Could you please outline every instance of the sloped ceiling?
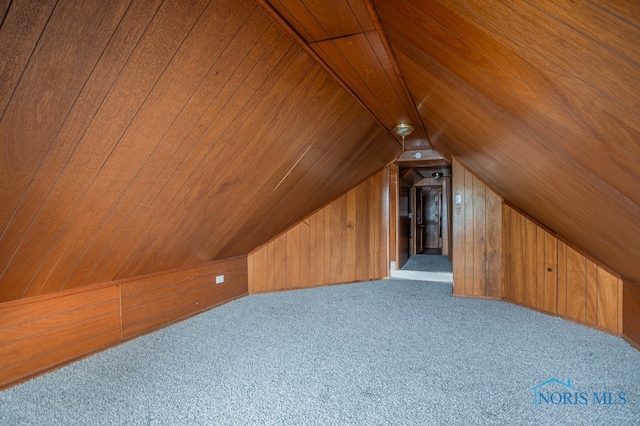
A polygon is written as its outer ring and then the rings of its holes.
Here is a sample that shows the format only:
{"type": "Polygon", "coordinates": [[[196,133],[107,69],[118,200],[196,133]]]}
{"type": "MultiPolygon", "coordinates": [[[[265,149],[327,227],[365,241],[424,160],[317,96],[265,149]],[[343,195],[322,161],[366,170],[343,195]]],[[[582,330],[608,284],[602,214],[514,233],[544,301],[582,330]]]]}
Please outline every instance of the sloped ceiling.
{"type": "Polygon", "coordinates": [[[435,149],[444,147],[511,203],[629,279],[640,281],[640,54],[639,3],[634,1],[470,0],[407,0],[403,1],[373,0],[374,6],[435,149]]]}
{"type": "Polygon", "coordinates": [[[0,278],[0,301],[27,297],[245,254],[380,169],[400,153],[400,144],[254,1],[192,0],[36,1],[16,0],[0,2],[0,278]]]}
{"type": "MultiPolygon", "coordinates": [[[[433,148],[446,157],[455,156],[510,203],[627,278],[640,282],[640,47],[640,6],[635,1],[483,0],[344,0],[330,3],[307,0],[271,0],[272,4],[308,44],[355,45],[354,25],[336,17],[341,7],[356,15],[364,4],[382,41],[388,43],[391,60],[397,64],[398,77],[405,84],[433,148]],[[337,38],[316,42],[324,35],[317,28],[328,28],[324,36],[337,38]]],[[[330,67],[346,68],[331,58],[348,56],[348,48],[323,58],[330,67]]],[[[348,68],[373,61],[351,59],[348,68]]],[[[364,75],[374,72],[368,64],[358,69],[364,75]]],[[[376,106],[361,97],[375,115],[376,106]]],[[[356,32],[368,33],[372,29],[361,26],[356,32]]]]}

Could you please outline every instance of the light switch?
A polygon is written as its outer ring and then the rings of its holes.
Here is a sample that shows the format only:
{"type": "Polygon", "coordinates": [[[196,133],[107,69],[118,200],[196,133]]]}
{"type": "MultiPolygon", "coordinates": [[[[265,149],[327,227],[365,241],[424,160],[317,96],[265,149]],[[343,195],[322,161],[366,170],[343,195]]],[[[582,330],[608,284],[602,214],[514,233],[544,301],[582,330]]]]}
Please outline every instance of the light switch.
{"type": "Polygon", "coordinates": [[[460,194],[456,194],[455,197],[455,204],[462,204],[462,195],[460,194]]]}

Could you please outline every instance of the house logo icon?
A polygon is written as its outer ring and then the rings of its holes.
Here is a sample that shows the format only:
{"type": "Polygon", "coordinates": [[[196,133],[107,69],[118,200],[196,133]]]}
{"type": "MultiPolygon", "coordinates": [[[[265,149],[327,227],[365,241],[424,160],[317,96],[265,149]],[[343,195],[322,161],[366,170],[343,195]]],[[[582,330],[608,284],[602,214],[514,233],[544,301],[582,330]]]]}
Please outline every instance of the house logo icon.
{"type": "MultiPolygon", "coordinates": [[[[549,379],[544,382],[537,385],[529,389],[534,392],[534,407],[537,407],[540,403],[541,394],[544,399],[544,396],[541,391],[542,388],[548,385],[555,384],[559,385],[573,391],[574,389],[571,383],[571,379],[567,379],[567,382],[565,383],[554,377],[554,378],[549,379]]],[[[545,401],[549,401],[545,399],[545,401]]]]}

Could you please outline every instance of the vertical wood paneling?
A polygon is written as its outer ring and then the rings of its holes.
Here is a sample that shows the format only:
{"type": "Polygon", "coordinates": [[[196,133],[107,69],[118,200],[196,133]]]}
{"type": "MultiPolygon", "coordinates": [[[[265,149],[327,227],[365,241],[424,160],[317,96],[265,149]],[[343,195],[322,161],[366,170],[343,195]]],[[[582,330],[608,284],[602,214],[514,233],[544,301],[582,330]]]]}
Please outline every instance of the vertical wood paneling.
{"type": "Polygon", "coordinates": [[[544,275],[545,297],[541,309],[548,312],[557,312],[558,274],[558,251],[557,247],[558,243],[557,239],[544,230],[544,245],[545,249],[544,254],[544,275]]]}
{"type": "MultiPolygon", "coordinates": [[[[272,241],[267,244],[267,257],[266,274],[266,279],[267,283],[266,288],[267,291],[273,291],[276,287],[276,254],[275,249],[276,245],[275,241],[272,241]]],[[[264,277],[265,275],[259,275],[259,277],[264,277]]],[[[256,263],[254,260],[254,266],[256,263]]]]}
{"type": "Polygon", "coordinates": [[[287,289],[287,275],[286,252],[286,235],[282,238],[277,238],[273,241],[274,245],[273,255],[274,257],[273,263],[274,277],[274,290],[279,289],[287,289]]]}
{"type": "MultiPolygon", "coordinates": [[[[526,280],[526,250],[511,251],[512,266],[511,271],[511,278],[513,281],[513,290],[512,292],[514,300],[520,303],[524,303],[526,298],[525,284],[526,280]]],[[[512,215],[511,218],[512,227],[511,234],[511,247],[526,247],[525,222],[523,217],[512,215]]]]}
{"type": "Polygon", "coordinates": [[[255,293],[376,279],[387,277],[388,259],[387,252],[388,216],[382,213],[389,208],[385,200],[388,195],[388,172],[386,168],[276,238],[266,246],[260,248],[249,255],[249,261],[253,261],[253,271],[263,271],[260,275],[254,274],[249,280],[249,293],[255,293]],[[272,245],[276,246],[274,262],[265,262],[264,252],[272,245]],[[271,275],[275,277],[273,285],[264,285],[262,281],[271,275]]]}
{"type": "Polygon", "coordinates": [[[480,180],[454,159],[452,167],[453,219],[453,256],[454,278],[454,294],[461,296],[471,296],[495,298],[501,298],[502,260],[502,212],[501,199],[480,180]],[[455,201],[458,196],[460,204],[455,201]]]}
{"type": "Polygon", "coordinates": [[[501,287],[501,294],[503,298],[514,300],[512,292],[514,286],[506,284],[512,282],[512,278],[511,263],[512,265],[511,234],[512,225],[511,218],[511,213],[512,209],[505,204],[502,204],[502,233],[503,237],[502,250],[502,260],[501,287]]]}
{"type": "Polygon", "coordinates": [[[453,272],[453,293],[457,295],[462,295],[466,294],[465,290],[466,274],[466,253],[465,249],[466,245],[465,236],[465,208],[461,198],[464,194],[463,188],[465,187],[465,170],[457,161],[453,161],[452,166],[452,191],[454,200],[453,203],[453,242],[452,258],[453,272]]]}
{"type": "Polygon", "coordinates": [[[310,258],[312,254],[312,248],[310,242],[310,218],[301,222],[300,227],[300,276],[299,287],[311,287],[310,276],[312,274],[310,258]]]}
{"type": "Polygon", "coordinates": [[[465,275],[464,290],[465,294],[469,295],[473,294],[474,274],[475,270],[474,255],[475,252],[474,247],[474,198],[473,193],[474,187],[473,185],[474,177],[466,168],[464,169],[465,181],[463,189],[463,201],[465,213],[464,216],[464,240],[465,262],[463,263],[465,270],[465,275]]]}
{"type": "MultiPolygon", "coordinates": [[[[567,246],[563,241],[558,241],[558,264],[557,268],[558,272],[557,309],[557,313],[562,316],[567,316],[567,297],[568,299],[567,290],[567,246]]],[[[519,249],[514,246],[514,250],[519,249]]],[[[513,214],[517,214],[515,210],[513,214]]]]}
{"type": "Polygon", "coordinates": [[[486,233],[486,213],[487,209],[486,200],[487,187],[480,181],[476,178],[473,178],[473,246],[473,295],[482,296],[486,295],[486,289],[487,261],[486,252],[487,248],[486,233]]]}
{"type": "Polygon", "coordinates": [[[640,283],[624,280],[622,285],[623,291],[622,331],[624,336],[636,346],[636,348],[640,349],[640,283]]]}
{"type": "Polygon", "coordinates": [[[504,298],[531,308],[558,315],[614,333],[621,333],[622,295],[618,277],[562,241],[534,222],[510,207],[505,205],[505,221],[504,234],[505,266],[510,272],[504,274],[504,298]],[[523,227],[527,236],[521,238],[523,227]]]}
{"type": "Polygon", "coordinates": [[[586,317],[586,267],[587,259],[571,247],[567,247],[567,316],[578,321],[585,321],[586,317]]]}
{"type": "Polygon", "coordinates": [[[535,227],[536,239],[536,243],[534,247],[536,260],[535,263],[535,270],[536,276],[535,280],[536,284],[536,303],[535,305],[537,309],[543,310],[546,293],[545,278],[545,247],[544,230],[539,227],[535,227]]]}
{"type": "Polygon", "coordinates": [[[525,296],[524,298],[525,304],[532,306],[537,306],[537,290],[536,286],[537,282],[536,278],[537,276],[537,265],[536,256],[537,252],[536,247],[536,229],[535,224],[525,219],[525,261],[524,259],[525,273],[524,282],[529,285],[525,285],[525,296]]]}
{"type": "Polygon", "coordinates": [[[389,245],[390,249],[389,256],[389,262],[398,262],[398,250],[397,227],[399,214],[398,207],[398,168],[396,164],[390,165],[389,194],[390,192],[389,201],[389,245]]]}
{"type": "Polygon", "coordinates": [[[301,280],[301,253],[304,249],[301,245],[301,240],[300,236],[301,230],[301,224],[297,224],[285,234],[285,257],[286,261],[285,266],[286,271],[285,278],[285,288],[293,288],[298,287],[301,280]]]}
{"type": "MultiPolygon", "coordinates": [[[[586,297],[585,316],[586,314],[585,322],[591,324],[598,324],[597,311],[598,304],[599,286],[601,284],[598,279],[598,275],[597,266],[591,261],[587,260],[586,277],[586,297]]],[[[610,291],[612,288],[603,288],[599,290],[610,291]]],[[[615,277],[609,275],[615,282],[615,277]]],[[[616,289],[614,289],[614,297],[616,294],[616,289]]]]}
{"type": "Polygon", "coordinates": [[[596,294],[596,304],[595,309],[597,318],[594,322],[600,327],[605,329],[623,331],[618,329],[618,316],[622,314],[618,309],[618,298],[622,296],[618,291],[618,278],[608,273],[601,268],[597,268],[596,275],[597,285],[593,290],[596,294]]]}
{"type": "Polygon", "coordinates": [[[342,196],[340,199],[333,202],[329,205],[330,219],[330,229],[329,233],[330,249],[331,262],[330,265],[330,282],[343,282],[343,278],[342,274],[345,261],[343,254],[343,237],[342,239],[343,230],[342,213],[343,201],[342,196]]]}
{"type": "MultiPolygon", "coordinates": [[[[356,248],[355,246],[357,241],[356,236],[356,190],[350,191],[343,197],[343,216],[342,223],[346,223],[346,228],[343,239],[344,243],[343,248],[343,254],[345,257],[345,261],[343,267],[343,282],[350,282],[355,281],[356,273],[356,248]]],[[[368,246],[368,241],[363,237],[364,245],[368,246]]],[[[365,210],[365,215],[369,212],[365,210]]]]}
{"type": "MultiPolygon", "coordinates": [[[[501,198],[487,189],[486,206],[486,269],[486,290],[485,295],[489,297],[498,298],[502,297],[502,267],[503,263],[502,254],[502,242],[501,238],[502,234],[502,202],[501,198]]],[[[446,191],[445,186],[442,191],[446,191]]],[[[445,235],[443,228],[443,235],[445,235]]]]}
{"type": "Polygon", "coordinates": [[[267,266],[269,261],[269,250],[265,249],[256,254],[256,256],[249,257],[248,260],[249,269],[248,271],[249,277],[260,276],[265,277],[265,279],[255,283],[257,287],[257,292],[263,292],[268,291],[269,281],[267,274],[268,270],[267,266]]]}
{"type": "Polygon", "coordinates": [[[400,269],[405,265],[409,258],[409,235],[410,235],[408,214],[409,210],[409,195],[410,187],[407,181],[400,175],[398,175],[398,230],[397,234],[398,242],[398,258],[396,268],[400,269]]]}

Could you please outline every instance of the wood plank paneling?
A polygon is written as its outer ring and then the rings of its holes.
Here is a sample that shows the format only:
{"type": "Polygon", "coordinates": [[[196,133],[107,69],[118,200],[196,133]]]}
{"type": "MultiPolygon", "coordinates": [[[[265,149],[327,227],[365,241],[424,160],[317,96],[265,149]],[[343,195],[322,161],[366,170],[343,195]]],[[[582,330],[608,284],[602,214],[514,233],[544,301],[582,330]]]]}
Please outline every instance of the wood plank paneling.
{"type": "Polygon", "coordinates": [[[454,159],[452,168],[453,218],[453,256],[454,278],[453,293],[459,296],[471,296],[491,298],[500,298],[502,291],[501,285],[503,240],[502,235],[502,206],[501,199],[480,180],[471,173],[458,161],[454,159]]]}
{"type": "Polygon", "coordinates": [[[602,266],[589,259],[582,253],[571,247],[513,208],[505,206],[504,216],[509,218],[505,228],[505,260],[508,273],[503,274],[504,299],[548,313],[557,315],[619,335],[622,331],[620,323],[623,317],[620,278],[602,266]],[[523,228],[531,238],[517,238],[523,228]]]}
{"type": "Polygon", "coordinates": [[[14,14],[11,10],[3,24],[2,51],[8,54],[6,58],[15,56],[18,62],[11,67],[9,59],[2,62],[9,65],[7,87],[1,107],[0,138],[3,142],[5,155],[0,156],[0,196],[4,201],[0,207],[0,229],[4,230],[12,217],[13,213],[66,117],[127,7],[130,1],[124,0],[96,5],[89,1],[80,2],[62,1],[53,9],[46,3],[40,7],[16,5],[14,14]],[[24,19],[35,20],[25,28],[24,19]],[[17,36],[26,38],[17,43],[12,38],[17,36]],[[37,33],[38,41],[34,48],[33,39],[37,33]],[[10,34],[5,29],[20,32],[10,34]],[[38,115],[34,117],[34,111],[38,111],[38,115]]]}
{"type": "Polygon", "coordinates": [[[559,316],[567,316],[567,300],[568,296],[567,291],[567,246],[563,241],[558,241],[558,267],[557,265],[558,274],[557,307],[557,312],[559,316]]]}
{"type": "Polygon", "coordinates": [[[507,201],[618,272],[636,281],[640,275],[638,266],[640,231],[640,149],[637,141],[640,135],[638,83],[640,75],[636,6],[624,1],[593,2],[582,0],[567,2],[540,0],[517,2],[502,0],[447,1],[443,0],[372,0],[395,56],[436,150],[449,151],[507,201]]]}
{"type": "Polygon", "coordinates": [[[146,332],[188,316],[208,309],[219,304],[247,294],[247,258],[243,256],[235,258],[211,262],[203,266],[185,270],[180,270],[122,283],[122,333],[124,339],[146,332]],[[224,283],[216,284],[215,280],[217,275],[224,275],[224,283]]]}
{"type": "Polygon", "coordinates": [[[558,275],[558,240],[546,231],[543,231],[544,237],[544,263],[543,267],[544,279],[544,285],[545,289],[544,294],[544,299],[541,304],[539,303],[538,307],[544,311],[551,312],[557,312],[558,275]]]}
{"type": "Polygon", "coordinates": [[[17,381],[51,369],[58,365],[118,342],[121,336],[120,299],[119,287],[114,286],[94,290],[20,304],[2,304],[0,310],[0,382],[0,389],[17,381]]]}
{"type": "Polygon", "coordinates": [[[345,0],[337,0],[330,3],[313,1],[270,0],[269,2],[308,43],[322,40],[342,37],[363,31],[363,27],[371,29],[372,25],[371,18],[360,9],[357,14],[350,3],[362,3],[345,0]]]}
{"type": "Polygon", "coordinates": [[[623,284],[623,295],[622,308],[623,316],[622,330],[624,337],[631,341],[640,351],[640,283],[637,283],[625,280],[623,284]]]}
{"type": "Polygon", "coordinates": [[[409,238],[410,232],[410,221],[408,217],[409,211],[409,198],[410,186],[406,180],[400,175],[398,175],[398,231],[397,235],[398,239],[398,258],[396,268],[400,269],[405,265],[409,258],[410,246],[410,242],[409,238]]]}
{"type": "Polygon", "coordinates": [[[314,52],[320,62],[333,72],[341,83],[350,90],[353,94],[400,143],[401,139],[393,130],[395,125],[401,123],[412,123],[415,127],[415,132],[406,139],[407,148],[420,149],[429,149],[431,145],[421,119],[410,96],[374,10],[367,0],[343,0],[331,3],[299,0],[260,0],[263,7],[282,22],[304,47],[314,52]]]}
{"type": "MultiPolygon", "coordinates": [[[[197,265],[250,252],[389,163],[399,154],[400,146],[369,112],[254,2],[190,0],[123,0],[99,3],[62,0],[58,2],[13,2],[2,22],[0,51],[12,59],[1,63],[4,78],[0,90],[0,197],[0,302],[197,265]]],[[[374,26],[364,5],[344,2],[361,30],[372,31],[374,26]]]]}
{"type": "Polygon", "coordinates": [[[256,293],[368,280],[383,278],[388,275],[388,258],[387,254],[388,234],[388,217],[382,212],[389,207],[385,201],[388,196],[388,167],[384,169],[276,238],[267,245],[260,248],[249,255],[249,262],[253,262],[254,275],[249,276],[249,293],[256,293]],[[272,245],[288,248],[275,253],[275,262],[266,262],[264,253],[272,245]],[[276,276],[274,287],[264,284],[265,279],[270,273],[276,276]],[[299,238],[306,228],[314,238],[299,238]],[[315,276],[314,281],[302,277],[315,276]],[[313,262],[306,261],[310,257],[314,258],[313,262]],[[315,271],[311,270],[311,265],[315,265],[315,271]]]}
{"type": "Polygon", "coordinates": [[[91,353],[114,345],[127,339],[163,326],[247,294],[248,265],[246,256],[207,263],[194,268],[180,270],[96,286],[0,304],[0,375],[0,389],[57,367],[91,353]],[[216,275],[224,275],[224,284],[215,284],[216,275]]]}

